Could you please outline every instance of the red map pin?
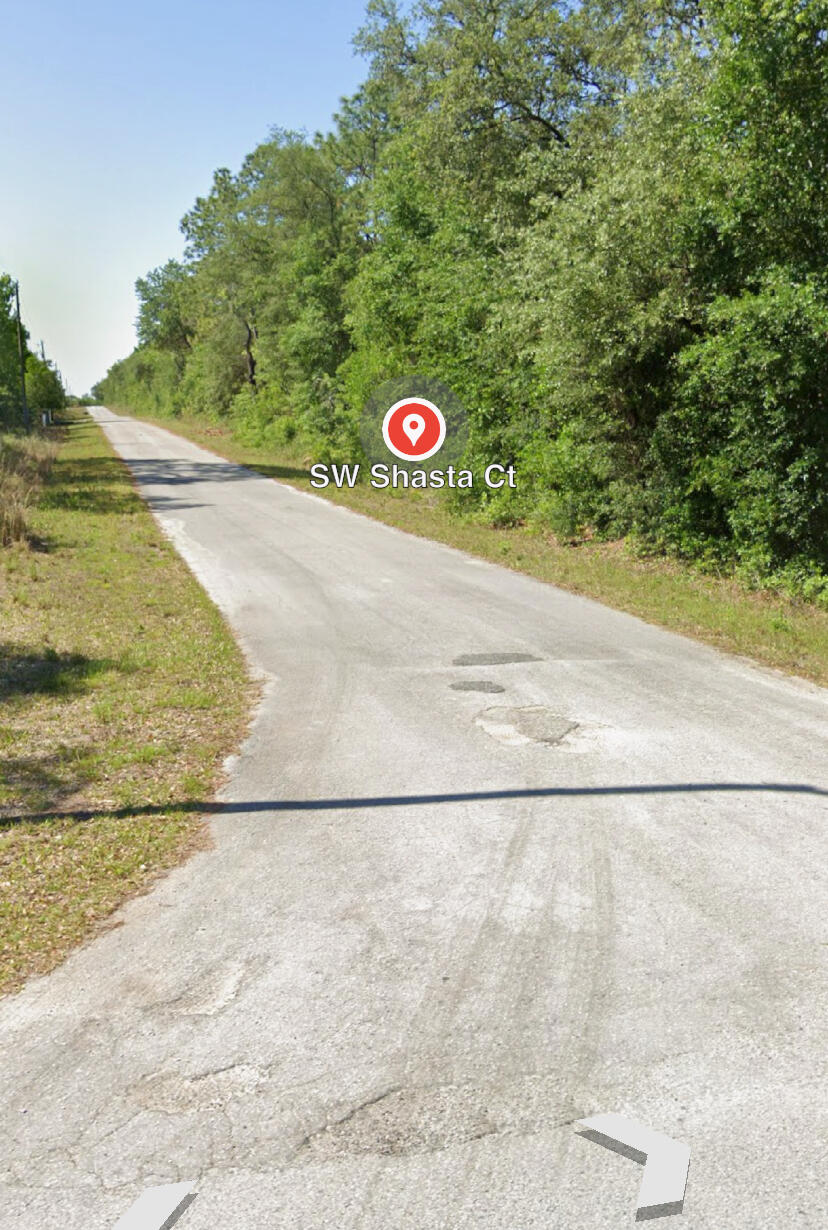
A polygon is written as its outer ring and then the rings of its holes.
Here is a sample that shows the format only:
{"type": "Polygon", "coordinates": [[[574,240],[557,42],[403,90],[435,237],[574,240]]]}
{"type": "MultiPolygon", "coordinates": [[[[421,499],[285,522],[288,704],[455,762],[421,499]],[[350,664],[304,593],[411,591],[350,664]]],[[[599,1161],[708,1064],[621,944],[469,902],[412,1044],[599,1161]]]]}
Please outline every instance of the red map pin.
{"type": "Polygon", "coordinates": [[[423,398],[412,397],[403,399],[392,405],[385,415],[382,428],[384,442],[392,453],[404,460],[415,461],[425,460],[437,452],[445,440],[446,426],[444,416],[435,404],[423,398]]]}

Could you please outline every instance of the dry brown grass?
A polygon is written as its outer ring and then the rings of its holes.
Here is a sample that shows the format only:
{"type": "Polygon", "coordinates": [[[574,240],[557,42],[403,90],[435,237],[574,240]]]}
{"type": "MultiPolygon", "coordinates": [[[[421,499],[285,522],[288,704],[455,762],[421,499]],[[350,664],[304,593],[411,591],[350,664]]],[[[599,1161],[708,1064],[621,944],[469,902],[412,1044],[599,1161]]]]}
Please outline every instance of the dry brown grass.
{"type": "Polygon", "coordinates": [[[55,460],[57,449],[53,440],[37,436],[19,436],[5,435],[0,438],[0,546],[8,546],[12,543],[26,540],[29,535],[29,511],[36,502],[43,483],[55,460]]]}

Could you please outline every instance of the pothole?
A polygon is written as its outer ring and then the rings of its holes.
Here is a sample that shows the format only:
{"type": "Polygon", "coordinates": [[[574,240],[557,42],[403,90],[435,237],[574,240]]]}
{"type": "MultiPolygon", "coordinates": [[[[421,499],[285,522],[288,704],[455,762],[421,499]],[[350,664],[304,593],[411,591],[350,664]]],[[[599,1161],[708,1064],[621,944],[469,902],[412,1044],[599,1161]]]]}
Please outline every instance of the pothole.
{"type": "Polygon", "coordinates": [[[501,693],[505,691],[504,687],[492,681],[484,680],[465,680],[452,683],[450,686],[453,690],[469,692],[497,693],[501,693]]]}
{"type": "Polygon", "coordinates": [[[476,723],[492,737],[505,744],[515,746],[534,742],[552,746],[558,744],[579,727],[579,723],[565,716],[558,714],[543,706],[529,706],[520,708],[498,707],[487,709],[476,718],[476,723]]]}
{"type": "Polygon", "coordinates": [[[452,661],[454,666],[482,666],[501,665],[513,663],[532,662],[540,661],[541,659],[531,654],[526,653],[493,652],[489,653],[475,653],[461,654],[452,661]]]}

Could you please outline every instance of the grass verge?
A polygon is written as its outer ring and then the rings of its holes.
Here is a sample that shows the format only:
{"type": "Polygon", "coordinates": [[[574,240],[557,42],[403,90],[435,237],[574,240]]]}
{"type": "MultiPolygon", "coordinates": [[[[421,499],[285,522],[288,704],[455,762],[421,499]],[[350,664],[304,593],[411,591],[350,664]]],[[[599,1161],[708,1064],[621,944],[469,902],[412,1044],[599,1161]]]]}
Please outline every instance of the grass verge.
{"type": "Polygon", "coordinates": [[[37,504],[28,514],[36,548],[19,543],[0,550],[0,991],[14,989],[27,974],[49,970],[119,904],[207,839],[200,809],[214,791],[223,758],[236,747],[245,730],[253,691],[241,653],[221,616],[160,531],[99,428],[80,411],[68,411],[65,425],[54,431],[60,449],[37,504]]]}
{"type": "MultiPolygon", "coordinates": [[[[766,592],[752,592],[733,579],[713,577],[675,561],[640,557],[623,543],[561,543],[550,534],[524,527],[500,529],[455,514],[437,491],[379,491],[366,484],[347,490],[325,489],[314,493],[416,535],[427,537],[602,602],[656,624],[758,662],[824,684],[828,684],[828,611],[766,592]]],[[[193,418],[141,418],[164,427],[221,455],[291,485],[313,492],[306,462],[289,453],[238,443],[227,426],[193,418]]]]}

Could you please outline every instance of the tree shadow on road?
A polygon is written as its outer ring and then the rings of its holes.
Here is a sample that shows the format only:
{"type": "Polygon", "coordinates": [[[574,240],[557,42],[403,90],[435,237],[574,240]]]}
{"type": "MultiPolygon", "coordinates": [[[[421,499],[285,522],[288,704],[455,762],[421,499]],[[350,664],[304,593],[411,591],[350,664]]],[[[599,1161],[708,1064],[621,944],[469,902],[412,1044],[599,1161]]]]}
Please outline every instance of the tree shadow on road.
{"type": "Polygon", "coordinates": [[[309,470],[279,465],[257,465],[255,469],[224,460],[208,461],[154,458],[130,458],[128,467],[150,508],[160,512],[203,507],[211,501],[197,498],[200,493],[188,490],[202,484],[259,482],[263,479],[286,480],[310,477],[309,470]],[[164,488],[173,490],[176,494],[165,494],[164,488]]]}
{"type": "Polygon", "coordinates": [[[254,468],[255,472],[266,476],[273,479],[280,479],[293,480],[302,479],[309,480],[311,476],[309,469],[282,465],[270,465],[256,462],[254,468]]]}
{"type": "Polygon", "coordinates": [[[256,464],[254,468],[242,464],[218,459],[209,461],[180,458],[173,459],[152,457],[148,458],[131,458],[128,463],[129,467],[140,482],[168,485],[183,485],[207,482],[242,482],[266,478],[310,478],[310,470],[289,466],[256,464]]]}

